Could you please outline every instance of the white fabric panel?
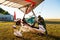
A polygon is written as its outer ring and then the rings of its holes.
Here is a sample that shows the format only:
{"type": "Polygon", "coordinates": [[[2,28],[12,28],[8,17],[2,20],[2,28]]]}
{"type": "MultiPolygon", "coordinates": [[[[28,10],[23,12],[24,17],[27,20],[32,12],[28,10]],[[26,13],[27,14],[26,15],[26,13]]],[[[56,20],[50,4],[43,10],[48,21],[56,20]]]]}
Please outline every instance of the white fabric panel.
{"type": "Polygon", "coordinates": [[[10,6],[14,7],[18,4],[16,3],[14,3],[10,6]]]}
{"type": "Polygon", "coordinates": [[[5,5],[9,3],[9,1],[5,1],[5,2],[1,4],[4,5],[5,5]]]}
{"type": "Polygon", "coordinates": [[[0,3],[2,3],[6,0],[0,0],[0,3]]]}
{"type": "Polygon", "coordinates": [[[9,6],[13,4],[15,2],[10,2],[10,3],[5,6],[9,6]]]}
{"type": "Polygon", "coordinates": [[[17,4],[13,6],[17,7],[15,8],[19,8],[23,6],[24,5],[17,4]]]}
{"type": "Polygon", "coordinates": [[[19,8],[23,6],[24,5],[16,4],[18,3],[13,3],[13,4],[8,7],[10,7],[19,8]]]}
{"type": "Polygon", "coordinates": [[[21,8],[20,10],[25,13],[27,7],[23,7],[25,8],[21,8]]]}

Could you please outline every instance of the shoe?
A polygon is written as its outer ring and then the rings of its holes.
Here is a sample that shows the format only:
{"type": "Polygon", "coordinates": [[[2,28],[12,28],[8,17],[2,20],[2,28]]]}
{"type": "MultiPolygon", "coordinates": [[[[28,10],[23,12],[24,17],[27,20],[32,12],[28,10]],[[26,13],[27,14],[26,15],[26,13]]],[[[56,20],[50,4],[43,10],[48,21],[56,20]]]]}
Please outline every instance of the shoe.
{"type": "Polygon", "coordinates": [[[20,37],[22,37],[22,33],[18,32],[14,32],[14,35],[20,37]]]}
{"type": "Polygon", "coordinates": [[[48,36],[47,30],[45,33],[46,36],[48,36]]]}

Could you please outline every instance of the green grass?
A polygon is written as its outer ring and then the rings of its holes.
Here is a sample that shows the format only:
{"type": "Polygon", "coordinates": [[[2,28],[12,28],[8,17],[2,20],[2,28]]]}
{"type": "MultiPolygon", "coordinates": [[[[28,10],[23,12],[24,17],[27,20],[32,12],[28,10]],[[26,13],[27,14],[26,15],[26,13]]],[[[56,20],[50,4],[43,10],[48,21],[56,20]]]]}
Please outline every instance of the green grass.
{"type": "MultiPolygon", "coordinates": [[[[55,37],[49,37],[51,36],[46,37],[48,36],[40,36],[36,34],[30,33],[32,32],[24,33],[23,32],[23,37],[21,38],[17,38],[15,35],[14,37],[12,25],[15,23],[12,22],[0,22],[0,40],[56,40],[56,38],[53,38],[56,37],[58,38],[59,36],[60,38],[60,24],[47,24],[47,28],[46,26],[48,34],[55,37]]],[[[58,40],[59,39],[57,39],[57,40],[58,40]]]]}

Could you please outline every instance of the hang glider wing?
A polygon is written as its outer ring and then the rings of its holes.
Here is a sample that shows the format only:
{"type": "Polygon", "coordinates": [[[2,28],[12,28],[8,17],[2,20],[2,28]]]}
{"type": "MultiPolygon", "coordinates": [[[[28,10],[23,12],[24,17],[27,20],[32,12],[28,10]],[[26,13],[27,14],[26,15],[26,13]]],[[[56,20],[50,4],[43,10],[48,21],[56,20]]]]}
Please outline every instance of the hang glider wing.
{"type": "Polygon", "coordinates": [[[0,0],[0,5],[4,5],[5,6],[17,8],[21,10],[21,11],[25,13],[25,12],[29,13],[32,9],[36,8],[40,3],[44,1],[45,0],[0,0]],[[27,12],[26,10],[27,8],[27,12]]]}

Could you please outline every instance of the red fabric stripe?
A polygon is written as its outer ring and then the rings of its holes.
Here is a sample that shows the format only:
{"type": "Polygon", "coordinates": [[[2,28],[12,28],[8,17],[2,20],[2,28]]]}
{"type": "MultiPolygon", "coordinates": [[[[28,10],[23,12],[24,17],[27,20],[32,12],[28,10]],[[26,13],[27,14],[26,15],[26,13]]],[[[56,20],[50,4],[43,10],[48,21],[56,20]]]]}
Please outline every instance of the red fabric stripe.
{"type": "Polygon", "coordinates": [[[31,2],[31,4],[26,13],[27,15],[31,10],[36,4],[36,2],[34,2],[31,0],[26,0],[24,1],[31,2]]]}
{"type": "Polygon", "coordinates": [[[24,1],[31,2],[31,0],[30,0],[26,0],[24,1]]]}
{"type": "Polygon", "coordinates": [[[37,3],[32,1],[33,0],[25,0],[25,1],[33,3],[32,4],[32,6],[33,6],[37,3]]]}
{"type": "Polygon", "coordinates": [[[14,12],[14,20],[16,20],[16,12],[14,12]]]}

